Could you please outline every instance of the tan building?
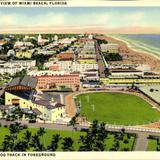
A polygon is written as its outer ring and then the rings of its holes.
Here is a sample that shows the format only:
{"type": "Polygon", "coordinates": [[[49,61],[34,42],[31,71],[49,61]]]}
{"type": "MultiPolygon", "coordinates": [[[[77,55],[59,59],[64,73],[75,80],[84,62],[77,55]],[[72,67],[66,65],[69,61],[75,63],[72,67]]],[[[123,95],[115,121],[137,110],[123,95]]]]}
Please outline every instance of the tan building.
{"type": "Polygon", "coordinates": [[[26,58],[30,59],[32,56],[32,52],[26,51],[18,51],[20,52],[16,52],[16,57],[19,58],[26,58]]]}
{"type": "Polygon", "coordinates": [[[49,89],[54,88],[58,86],[65,86],[70,87],[72,88],[80,85],[80,75],[78,74],[74,74],[70,73],[72,74],[57,75],[49,76],[37,76],[36,78],[38,79],[37,88],[38,89],[49,89]]]}
{"type": "Polygon", "coordinates": [[[23,109],[28,109],[32,111],[36,114],[42,119],[46,121],[53,122],[54,122],[58,119],[64,117],[65,114],[65,110],[64,105],[55,102],[53,103],[49,101],[45,100],[41,98],[36,98],[35,96],[36,92],[37,80],[36,78],[28,77],[30,76],[26,76],[22,78],[14,78],[5,89],[5,105],[7,106],[9,105],[18,106],[23,109]]]}

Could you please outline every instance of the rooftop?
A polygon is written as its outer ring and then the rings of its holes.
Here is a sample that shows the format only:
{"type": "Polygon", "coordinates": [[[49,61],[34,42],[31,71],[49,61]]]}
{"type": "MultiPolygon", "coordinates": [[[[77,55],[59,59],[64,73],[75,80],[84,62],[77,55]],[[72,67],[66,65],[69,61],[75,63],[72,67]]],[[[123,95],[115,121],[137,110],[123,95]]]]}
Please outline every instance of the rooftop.
{"type": "Polygon", "coordinates": [[[47,109],[51,109],[58,108],[64,106],[64,105],[60,103],[55,103],[57,104],[53,105],[47,100],[43,99],[40,99],[32,101],[33,103],[37,103],[36,104],[45,106],[47,109]]]}
{"type": "Polygon", "coordinates": [[[113,72],[119,73],[117,72],[142,72],[142,71],[134,69],[110,69],[110,72],[114,73],[113,72]]]}
{"type": "Polygon", "coordinates": [[[38,80],[35,78],[28,76],[23,76],[25,77],[21,77],[13,78],[12,81],[8,84],[8,88],[9,87],[20,85],[26,86],[30,87],[34,89],[36,88],[37,82],[38,80]]]}
{"type": "Polygon", "coordinates": [[[22,91],[16,90],[10,90],[9,93],[10,93],[17,96],[27,100],[32,100],[33,98],[33,96],[35,92],[34,90],[26,90],[28,91],[24,90],[26,91],[20,90],[22,91]]]}
{"type": "Polygon", "coordinates": [[[37,108],[35,108],[31,111],[37,115],[42,115],[42,111],[41,113],[37,108]]]}
{"type": "Polygon", "coordinates": [[[157,102],[160,103],[160,86],[158,85],[147,85],[149,86],[144,86],[139,88],[141,91],[150,97],[157,102]]]}

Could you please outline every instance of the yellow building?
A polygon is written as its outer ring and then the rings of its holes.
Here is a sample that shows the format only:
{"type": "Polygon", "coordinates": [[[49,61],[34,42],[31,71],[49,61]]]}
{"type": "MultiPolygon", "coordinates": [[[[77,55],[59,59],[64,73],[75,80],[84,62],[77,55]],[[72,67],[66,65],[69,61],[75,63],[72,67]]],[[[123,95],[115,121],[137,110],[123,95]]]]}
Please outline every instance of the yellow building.
{"type": "Polygon", "coordinates": [[[143,84],[153,84],[157,83],[155,84],[160,84],[160,79],[148,78],[143,79],[133,78],[127,78],[129,79],[125,78],[100,78],[100,81],[104,84],[130,84],[134,83],[143,84]]]}
{"type": "Polygon", "coordinates": [[[10,105],[19,106],[19,107],[24,109],[26,108],[32,111],[36,114],[42,119],[47,121],[54,122],[58,119],[64,117],[65,113],[65,110],[64,105],[63,105],[59,103],[52,103],[46,100],[39,98],[38,99],[34,97],[34,96],[36,92],[35,87],[36,89],[37,79],[35,78],[33,78],[26,76],[22,78],[14,78],[6,88],[5,93],[5,105],[10,105]]]}
{"type": "Polygon", "coordinates": [[[97,63],[96,59],[79,59],[78,61],[81,63],[89,63],[87,64],[92,63],[97,63]]]}
{"type": "Polygon", "coordinates": [[[32,52],[26,51],[18,51],[20,52],[16,52],[16,57],[19,58],[31,58],[32,56],[32,52]]]}

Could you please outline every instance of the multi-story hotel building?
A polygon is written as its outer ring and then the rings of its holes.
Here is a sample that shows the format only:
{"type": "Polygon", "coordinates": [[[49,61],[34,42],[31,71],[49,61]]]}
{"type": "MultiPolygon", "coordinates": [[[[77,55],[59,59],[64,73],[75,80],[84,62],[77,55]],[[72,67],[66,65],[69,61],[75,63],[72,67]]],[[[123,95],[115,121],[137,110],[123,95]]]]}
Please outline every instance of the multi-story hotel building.
{"type": "Polygon", "coordinates": [[[36,76],[37,80],[38,78],[37,89],[43,90],[44,89],[49,89],[54,88],[60,86],[65,86],[73,88],[80,85],[80,75],[77,73],[70,73],[72,74],[68,74],[58,75],[60,74],[49,76],[36,76]]]}
{"type": "Polygon", "coordinates": [[[48,62],[44,64],[45,67],[51,69],[49,70],[60,71],[76,72],[83,72],[87,70],[95,69],[98,70],[98,66],[97,62],[93,59],[89,60],[91,59],[81,59],[80,62],[65,61],[61,61],[55,62],[54,61],[48,62]]]}
{"type": "Polygon", "coordinates": [[[102,52],[113,53],[118,53],[119,51],[119,45],[114,43],[111,43],[107,44],[102,44],[100,45],[101,49],[102,52]]]}
{"type": "Polygon", "coordinates": [[[37,66],[36,65],[36,61],[34,60],[11,60],[13,61],[9,61],[4,64],[5,67],[18,67],[16,66],[22,67],[29,68],[37,66]]]}
{"type": "Polygon", "coordinates": [[[12,61],[7,61],[9,62],[1,61],[0,64],[0,74],[8,73],[12,75],[16,74],[15,73],[20,71],[24,69],[29,69],[33,67],[35,67],[36,63],[36,61],[34,60],[25,60],[27,61],[23,60],[14,60],[12,61]]]}

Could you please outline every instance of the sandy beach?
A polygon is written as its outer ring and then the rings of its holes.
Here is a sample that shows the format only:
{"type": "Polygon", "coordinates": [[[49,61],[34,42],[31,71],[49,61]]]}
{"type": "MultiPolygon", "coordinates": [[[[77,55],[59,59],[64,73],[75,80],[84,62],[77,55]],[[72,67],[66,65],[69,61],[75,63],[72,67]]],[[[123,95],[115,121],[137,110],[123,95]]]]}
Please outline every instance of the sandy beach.
{"type": "Polygon", "coordinates": [[[99,36],[95,37],[98,39],[102,39],[106,40],[110,43],[115,43],[119,44],[120,48],[120,54],[125,58],[121,61],[116,62],[112,62],[114,65],[114,63],[119,64],[148,64],[151,68],[152,71],[156,72],[160,72],[160,59],[155,57],[156,56],[152,56],[149,52],[148,54],[143,52],[137,51],[128,46],[128,44],[124,41],[116,38],[110,37],[112,36],[108,36],[104,35],[106,36],[99,36]]]}

